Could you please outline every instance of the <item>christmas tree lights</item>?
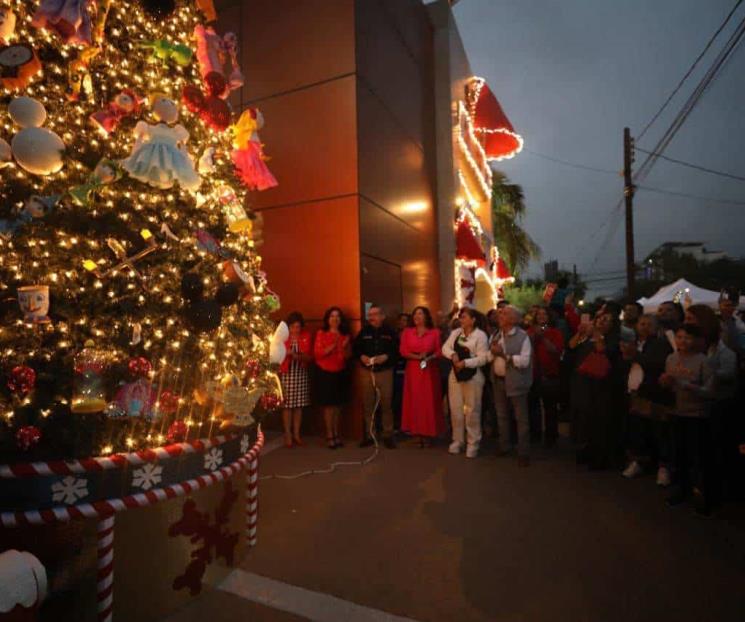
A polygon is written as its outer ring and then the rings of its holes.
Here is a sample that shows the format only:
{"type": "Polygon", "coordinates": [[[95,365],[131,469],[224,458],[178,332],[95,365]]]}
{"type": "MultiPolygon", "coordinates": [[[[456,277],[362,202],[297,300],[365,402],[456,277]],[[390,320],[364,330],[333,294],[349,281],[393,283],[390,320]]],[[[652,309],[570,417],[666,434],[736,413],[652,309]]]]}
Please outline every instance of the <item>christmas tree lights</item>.
{"type": "Polygon", "coordinates": [[[277,307],[277,297],[269,290],[256,249],[260,242],[260,221],[248,206],[245,174],[236,175],[234,136],[228,126],[238,121],[240,111],[231,111],[225,98],[241,81],[234,36],[215,39],[209,72],[200,64],[196,34],[204,30],[204,1],[178,0],[173,3],[76,0],[80,19],[71,24],[49,10],[45,0],[0,0],[0,135],[0,461],[67,458],[139,449],[164,443],[172,430],[184,428],[190,438],[210,435],[227,426],[248,423],[247,408],[255,405],[259,394],[275,392],[276,382],[267,360],[272,327],[267,315],[277,307]],[[132,372],[131,360],[147,360],[149,369],[132,372]],[[223,61],[232,68],[227,78],[221,74],[223,61]],[[195,107],[193,93],[204,96],[195,107]]]}

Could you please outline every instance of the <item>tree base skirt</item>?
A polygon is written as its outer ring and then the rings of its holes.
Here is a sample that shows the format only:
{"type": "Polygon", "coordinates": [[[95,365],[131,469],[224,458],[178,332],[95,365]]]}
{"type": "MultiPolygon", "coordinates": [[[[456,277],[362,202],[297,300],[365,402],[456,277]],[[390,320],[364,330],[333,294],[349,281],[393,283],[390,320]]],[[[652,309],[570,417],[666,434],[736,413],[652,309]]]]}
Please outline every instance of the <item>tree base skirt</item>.
{"type": "MultiPolygon", "coordinates": [[[[11,548],[31,552],[43,563],[48,575],[49,594],[36,619],[76,621],[135,620],[145,622],[160,620],[221,581],[256,541],[258,457],[264,438],[260,428],[252,447],[242,437],[231,437],[188,455],[198,455],[203,464],[210,451],[224,449],[223,457],[233,455],[229,443],[237,442],[238,458],[219,467],[212,458],[207,462],[209,473],[163,486],[162,482],[144,492],[128,496],[137,498],[133,505],[124,503],[127,497],[89,502],[90,509],[80,509],[81,504],[68,506],[66,512],[58,508],[47,509],[34,515],[32,510],[4,511],[6,519],[11,513],[16,520],[0,529],[0,552],[11,548]],[[59,520],[49,520],[49,516],[59,516],[59,520]]],[[[109,470],[109,475],[117,471],[125,489],[133,481],[131,468],[109,470]]],[[[166,462],[160,476],[174,467],[166,462]]],[[[33,477],[19,479],[27,484],[34,481],[33,477]]],[[[158,465],[158,460],[147,464],[158,465]]]]}

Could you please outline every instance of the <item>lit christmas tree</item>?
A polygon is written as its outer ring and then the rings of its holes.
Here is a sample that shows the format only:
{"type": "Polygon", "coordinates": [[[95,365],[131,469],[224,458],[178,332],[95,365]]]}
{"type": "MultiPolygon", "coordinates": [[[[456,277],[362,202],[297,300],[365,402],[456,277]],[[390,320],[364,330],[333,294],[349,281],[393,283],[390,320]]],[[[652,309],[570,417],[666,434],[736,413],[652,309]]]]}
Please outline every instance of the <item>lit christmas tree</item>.
{"type": "Polygon", "coordinates": [[[267,316],[280,304],[267,285],[256,250],[261,241],[260,220],[246,205],[247,192],[277,185],[265,164],[257,132],[264,120],[256,109],[248,109],[239,116],[227,103],[229,93],[243,84],[234,34],[219,35],[209,23],[216,18],[210,0],[142,0],[138,3],[97,0],[0,0],[0,349],[2,382],[0,388],[0,462],[106,454],[212,435],[229,426],[247,426],[258,401],[264,409],[277,407],[276,380],[269,366],[269,343],[273,327],[267,316]]]}

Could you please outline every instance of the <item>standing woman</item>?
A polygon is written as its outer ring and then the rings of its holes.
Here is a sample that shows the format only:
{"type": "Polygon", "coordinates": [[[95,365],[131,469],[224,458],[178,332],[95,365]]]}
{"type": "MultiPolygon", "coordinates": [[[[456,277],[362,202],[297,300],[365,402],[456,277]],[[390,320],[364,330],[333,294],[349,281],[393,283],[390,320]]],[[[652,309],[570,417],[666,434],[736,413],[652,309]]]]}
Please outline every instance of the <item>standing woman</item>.
{"type": "Polygon", "coordinates": [[[308,367],[313,358],[312,353],[310,333],[304,329],[304,318],[299,312],[291,312],[286,320],[289,330],[289,338],[285,343],[286,355],[280,366],[279,373],[283,391],[284,405],[282,416],[284,430],[285,444],[287,448],[293,447],[293,443],[299,446],[303,445],[300,435],[303,408],[310,404],[310,387],[308,367]]]}
{"type": "Polygon", "coordinates": [[[327,446],[332,450],[342,446],[339,430],[339,417],[340,407],[348,401],[348,377],[346,371],[347,362],[352,354],[348,323],[340,307],[330,307],[324,314],[323,327],[316,332],[314,347],[314,358],[318,367],[316,381],[317,401],[322,410],[326,431],[327,446]]]}
{"type": "Polygon", "coordinates": [[[531,394],[537,409],[539,423],[542,403],[545,426],[538,425],[537,429],[543,428],[543,436],[544,444],[548,449],[556,444],[558,437],[558,406],[560,398],[560,368],[564,345],[564,339],[562,333],[556,326],[555,322],[556,314],[552,309],[545,307],[539,307],[535,313],[533,325],[527,331],[530,337],[535,355],[533,368],[534,380],[531,389],[531,394]]]}
{"type": "Polygon", "coordinates": [[[481,409],[484,384],[484,375],[480,368],[488,363],[489,353],[488,338],[486,334],[478,325],[480,320],[474,309],[464,308],[459,313],[460,327],[451,333],[442,348],[443,356],[453,362],[448,381],[448,391],[452,428],[452,442],[449,448],[450,454],[459,454],[466,445],[466,457],[471,458],[477,457],[482,436],[481,409]]]}
{"type": "Polygon", "coordinates": [[[413,326],[405,329],[401,336],[400,353],[407,360],[404,385],[402,424],[402,430],[412,435],[419,436],[421,447],[430,445],[432,439],[444,433],[445,427],[441,412],[442,394],[437,361],[433,360],[441,355],[439,331],[434,327],[431,314],[428,308],[421,306],[415,308],[412,316],[413,326]]]}

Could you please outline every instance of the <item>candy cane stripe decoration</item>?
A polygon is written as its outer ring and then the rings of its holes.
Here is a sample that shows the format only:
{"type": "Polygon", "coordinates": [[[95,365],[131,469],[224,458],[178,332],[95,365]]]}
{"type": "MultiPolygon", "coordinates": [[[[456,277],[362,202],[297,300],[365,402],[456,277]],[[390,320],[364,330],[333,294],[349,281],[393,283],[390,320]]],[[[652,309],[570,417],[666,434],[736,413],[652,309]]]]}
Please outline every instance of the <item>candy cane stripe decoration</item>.
{"type": "Polygon", "coordinates": [[[113,610],[113,586],[114,536],[115,514],[99,520],[97,526],[97,602],[98,622],[111,622],[113,610]]]}
{"type": "Polygon", "coordinates": [[[257,542],[258,501],[258,457],[254,456],[252,460],[249,464],[246,477],[247,483],[246,506],[246,513],[247,527],[246,536],[249,547],[254,547],[257,542]]]}

